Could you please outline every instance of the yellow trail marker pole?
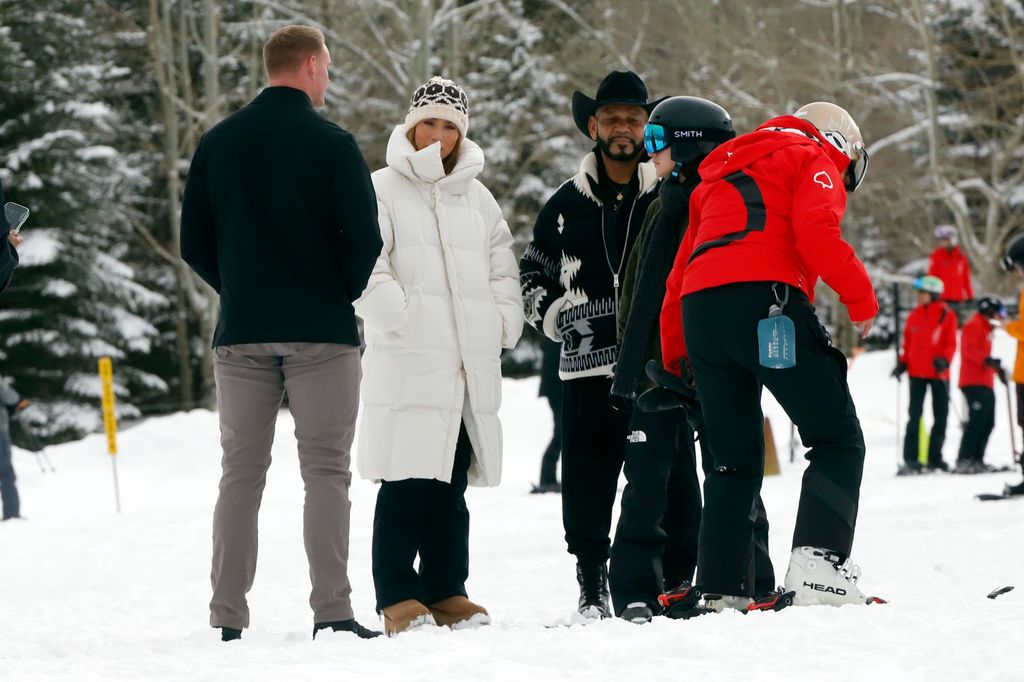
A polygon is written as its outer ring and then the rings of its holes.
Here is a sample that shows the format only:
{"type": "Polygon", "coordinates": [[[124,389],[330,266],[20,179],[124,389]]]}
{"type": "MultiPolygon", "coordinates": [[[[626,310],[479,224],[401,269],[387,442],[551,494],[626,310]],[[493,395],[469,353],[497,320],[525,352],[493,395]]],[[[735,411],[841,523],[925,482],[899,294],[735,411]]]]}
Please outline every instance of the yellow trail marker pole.
{"type": "Polygon", "coordinates": [[[98,364],[102,390],[102,409],[103,419],[107,440],[107,450],[112,462],[115,494],[115,500],[117,512],[121,512],[117,468],[117,429],[115,409],[115,398],[113,384],[113,375],[111,357],[105,356],[100,358],[98,364]]]}

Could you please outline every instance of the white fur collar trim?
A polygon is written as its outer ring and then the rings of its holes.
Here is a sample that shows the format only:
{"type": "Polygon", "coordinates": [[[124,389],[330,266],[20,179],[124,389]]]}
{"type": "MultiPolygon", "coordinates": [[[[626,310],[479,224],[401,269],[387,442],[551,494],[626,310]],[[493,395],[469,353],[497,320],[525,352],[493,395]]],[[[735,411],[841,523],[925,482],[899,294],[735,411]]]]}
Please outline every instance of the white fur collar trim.
{"type": "MultiPolygon", "coordinates": [[[[595,152],[590,152],[583,158],[578,174],[570,180],[580,193],[598,205],[602,205],[593,190],[593,183],[597,183],[598,173],[597,157],[595,152]]],[[[653,163],[649,161],[639,164],[638,169],[639,183],[640,181],[639,195],[644,195],[656,188],[659,180],[653,163]]]]}

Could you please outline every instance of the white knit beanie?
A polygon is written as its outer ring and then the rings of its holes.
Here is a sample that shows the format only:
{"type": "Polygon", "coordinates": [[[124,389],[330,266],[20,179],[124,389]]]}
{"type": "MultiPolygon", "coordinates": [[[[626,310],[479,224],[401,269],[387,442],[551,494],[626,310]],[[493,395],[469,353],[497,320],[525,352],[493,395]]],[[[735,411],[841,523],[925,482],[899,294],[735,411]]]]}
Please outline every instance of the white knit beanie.
{"type": "Polygon", "coordinates": [[[434,118],[450,121],[457,126],[463,139],[466,138],[469,124],[468,109],[468,99],[464,91],[452,81],[435,76],[424,84],[417,88],[411,99],[411,104],[404,123],[405,131],[411,130],[421,121],[434,118]]]}

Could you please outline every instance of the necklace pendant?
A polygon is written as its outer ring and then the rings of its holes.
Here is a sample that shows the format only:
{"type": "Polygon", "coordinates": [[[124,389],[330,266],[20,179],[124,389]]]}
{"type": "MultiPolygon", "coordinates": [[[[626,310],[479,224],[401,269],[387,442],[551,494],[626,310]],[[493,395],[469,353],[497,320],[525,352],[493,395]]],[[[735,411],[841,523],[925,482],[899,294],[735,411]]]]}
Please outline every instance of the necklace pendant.
{"type": "Polygon", "coordinates": [[[616,200],[621,202],[624,198],[624,195],[621,193],[619,193],[616,198],[616,200]]]}

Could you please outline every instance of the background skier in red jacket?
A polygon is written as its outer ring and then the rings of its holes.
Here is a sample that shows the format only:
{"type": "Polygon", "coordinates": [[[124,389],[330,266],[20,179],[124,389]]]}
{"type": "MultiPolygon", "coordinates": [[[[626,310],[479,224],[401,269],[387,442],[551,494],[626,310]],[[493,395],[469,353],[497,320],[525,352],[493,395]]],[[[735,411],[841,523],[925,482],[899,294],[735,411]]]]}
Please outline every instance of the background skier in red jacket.
{"type": "Polygon", "coordinates": [[[943,283],[944,288],[942,298],[957,314],[959,324],[969,314],[974,295],[971,282],[970,265],[966,256],[956,243],[956,228],[950,225],[940,225],[935,228],[936,247],[931,255],[927,274],[938,277],[943,283]]]}
{"type": "Polygon", "coordinates": [[[925,395],[930,388],[932,396],[933,424],[928,445],[927,469],[932,470],[949,470],[942,456],[949,406],[949,367],[956,350],[957,319],[954,312],[941,300],[943,285],[941,280],[933,276],[924,276],[915,281],[914,287],[918,292],[918,305],[910,314],[906,322],[902,350],[898,363],[891,376],[898,378],[906,371],[910,378],[909,416],[904,441],[904,463],[899,472],[903,474],[921,472],[922,466],[918,460],[920,423],[925,395]]]}
{"type": "Polygon", "coordinates": [[[857,588],[849,560],[856,522],[865,449],[862,431],[846,382],[847,363],[819,322],[811,302],[819,276],[836,291],[862,335],[868,334],[879,308],[867,272],[839,231],[848,193],[862,181],[868,160],[859,129],[847,111],[831,103],[808,104],[793,115],[771,119],[755,131],[719,146],[700,166],[701,183],[690,198],[690,224],[669,278],[662,313],[663,359],[667,368],[695,382],[715,467],[705,480],[705,506],[700,535],[697,584],[705,592],[705,608],[778,608],[778,602],[763,600],[752,591],[752,507],[762,482],[764,448],[760,399],[762,385],[768,388],[791,416],[809,450],[785,586],[795,603],[866,603],[867,597],[857,588]],[[761,365],[758,328],[775,306],[794,324],[784,347],[790,357],[795,349],[795,365],[781,370],[761,365]]]}
{"type": "Polygon", "coordinates": [[[1006,316],[1006,309],[998,298],[984,297],[978,301],[977,311],[963,327],[961,338],[961,355],[959,385],[969,409],[968,418],[960,445],[955,473],[981,473],[992,469],[984,464],[983,459],[988,441],[995,424],[995,394],[993,390],[993,380],[996,376],[1006,386],[1008,379],[999,359],[991,356],[993,330],[1006,316]]]}

